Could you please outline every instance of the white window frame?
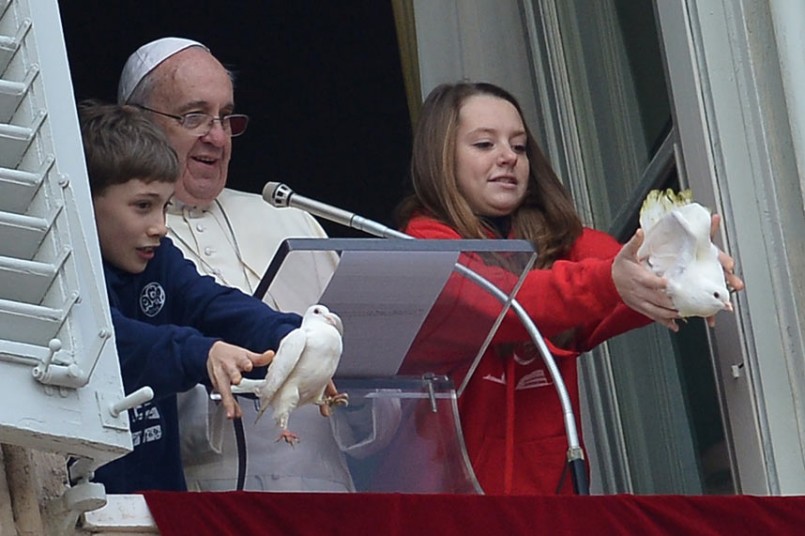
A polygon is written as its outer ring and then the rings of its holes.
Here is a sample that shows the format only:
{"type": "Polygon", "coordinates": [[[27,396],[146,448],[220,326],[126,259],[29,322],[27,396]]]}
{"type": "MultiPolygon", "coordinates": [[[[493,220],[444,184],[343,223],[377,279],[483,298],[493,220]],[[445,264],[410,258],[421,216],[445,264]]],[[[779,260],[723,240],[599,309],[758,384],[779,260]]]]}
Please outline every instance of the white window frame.
{"type": "Polygon", "coordinates": [[[738,306],[735,318],[721,318],[712,333],[720,382],[723,389],[740,492],[774,495],[805,492],[803,389],[805,385],[805,346],[803,342],[803,250],[801,234],[805,228],[801,188],[782,80],[780,59],[776,53],[772,11],[786,8],[786,2],[768,2],[757,0],[665,0],[655,1],[684,162],[679,162],[690,184],[725,217],[718,241],[737,259],[740,274],[748,284],[746,290],[735,296],[738,306]]]}

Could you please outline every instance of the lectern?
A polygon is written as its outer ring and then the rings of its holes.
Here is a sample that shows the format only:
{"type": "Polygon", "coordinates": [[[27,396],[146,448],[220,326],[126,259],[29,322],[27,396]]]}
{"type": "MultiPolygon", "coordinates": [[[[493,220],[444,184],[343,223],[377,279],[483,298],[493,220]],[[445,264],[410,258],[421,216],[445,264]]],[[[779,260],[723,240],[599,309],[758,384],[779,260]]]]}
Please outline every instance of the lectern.
{"type": "Polygon", "coordinates": [[[384,407],[372,424],[388,438],[387,444],[367,457],[348,460],[358,492],[442,493],[482,493],[468,460],[457,410],[457,401],[506,314],[510,314],[508,301],[496,299],[465,273],[477,273],[511,300],[537,258],[530,242],[515,240],[437,240],[419,241],[399,239],[286,239],[271,262],[255,294],[260,297],[280,282],[294,279],[283,270],[292,270],[294,256],[320,251],[335,251],[339,257],[338,267],[319,301],[343,318],[344,330],[344,350],[335,378],[339,390],[350,394],[350,406],[336,411],[366,411],[374,405],[384,407]]]}

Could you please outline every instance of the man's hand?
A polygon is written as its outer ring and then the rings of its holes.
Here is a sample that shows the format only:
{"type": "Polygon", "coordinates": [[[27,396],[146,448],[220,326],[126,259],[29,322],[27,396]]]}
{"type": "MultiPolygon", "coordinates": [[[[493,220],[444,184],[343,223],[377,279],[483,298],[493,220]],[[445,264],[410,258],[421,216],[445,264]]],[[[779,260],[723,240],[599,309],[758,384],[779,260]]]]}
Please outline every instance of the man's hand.
{"type": "Polygon", "coordinates": [[[274,357],[274,351],[269,350],[262,354],[258,354],[237,346],[221,341],[216,341],[210,349],[207,361],[207,370],[213,389],[220,393],[227,417],[230,419],[242,416],[241,408],[236,402],[231,392],[231,385],[238,385],[242,379],[242,372],[249,372],[256,366],[264,366],[270,364],[274,357]]]}

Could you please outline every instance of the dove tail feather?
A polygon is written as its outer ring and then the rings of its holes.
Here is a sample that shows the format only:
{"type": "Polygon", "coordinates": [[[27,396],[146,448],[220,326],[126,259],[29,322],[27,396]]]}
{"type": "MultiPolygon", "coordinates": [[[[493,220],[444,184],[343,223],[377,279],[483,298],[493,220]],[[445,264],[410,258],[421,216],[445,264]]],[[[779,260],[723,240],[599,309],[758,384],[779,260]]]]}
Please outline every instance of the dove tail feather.
{"type": "Polygon", "coordinates": [[[693,198],[692,190],[686,189],[677,193],[669,188],[665,190],[653,190],[649,192],[641,207],[640,214],[640,227],[646,232],[667,214],[677,208],[691,203],[693,198]]]}

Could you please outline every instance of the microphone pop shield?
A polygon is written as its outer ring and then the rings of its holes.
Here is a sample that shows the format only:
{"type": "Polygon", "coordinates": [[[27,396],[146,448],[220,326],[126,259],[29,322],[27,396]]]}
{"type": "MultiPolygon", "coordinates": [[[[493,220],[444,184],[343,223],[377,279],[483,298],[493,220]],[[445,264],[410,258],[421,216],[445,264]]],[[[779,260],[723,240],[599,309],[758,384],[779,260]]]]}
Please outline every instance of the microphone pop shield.
{"type": "Polygon", "coordinates": [[[264,187],[262,192],[262,196],[264,200],[273,206],[281,208],[285,208],[290,206],[290,197],[294,194],[293,190],[285,184],[277,182],[267,182],[264,187]]]}

